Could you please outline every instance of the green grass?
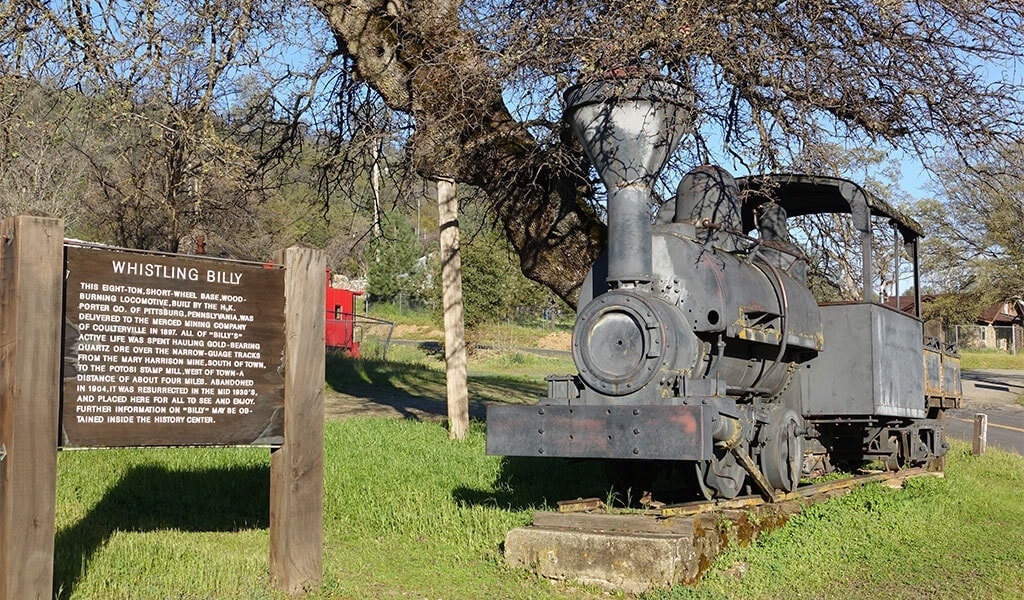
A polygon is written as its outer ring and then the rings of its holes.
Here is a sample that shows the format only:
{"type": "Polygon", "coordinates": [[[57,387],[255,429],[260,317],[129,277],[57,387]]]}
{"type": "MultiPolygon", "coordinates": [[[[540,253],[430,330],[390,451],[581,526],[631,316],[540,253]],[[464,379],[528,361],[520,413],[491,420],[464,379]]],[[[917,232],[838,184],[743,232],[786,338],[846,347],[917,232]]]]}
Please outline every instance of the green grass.
{"type": "MultiPolygon", "coordinates": [[[[507,530],[527,523],[534,509],[568,494],[583,493],[587,489],[564,481],[592,482],[601,478],[593,465],[507,460],[485,456],[482,426],[475,424],[468,443],[450,442],[441,424],[389,419],[356,419],[327,423],[325,439],[325,543],[323,588],[308,598],[580,598],[578,588],[559,589],[524,572],[512,572],[504,567],[499,547],[507,530]]],[[[264,599],[284,597],[273,590],[268,578],[268,504],[269,452],[264,449],[156,449],[67,452],[59,456],[55,582],[60,599],[154,598],[264,599]]]]}
{"type": "Polygon", "coordinates": [[[1015,354],[1010,354],[1001,351],[965,350],[961,350],[961,367],[966,370],[987,369],[1018,370],[1024,371],[1024,352],[1015,354]]]}
{"type": "MultiPolygon", "coordinates": [[[[553,584],[505,567],[499,549],[507,530],[528,523],[533,510],[567,498],[604,495],[607,485],[597,465],[556,460],[508,459],[485,456],[483,427],[475,422],[468,442],[450,442],[443,424],[393,419],[351,419],[326,424],[324,584],[312,599],[411,598],[592,598],[604,595],[572,584],[553,584]]],[[[651,599],[726,598],[1024,598],[1024,505],[1019,498],[1024,481],[1024,459],[996,451],[974,458],[963,444],[956,444],[948,462],[946,479],[913,479],[903,492],[872,486],[809,509],[751,547],[734,549],[715,563],[700,585],[648,594],[651,599]],[[741,579],[727,574],[739,566],[746,572],[741,579]]],[[[268,574],[268,452],[263,449],[166,449],[65,452],[59,456],[55,579],[62,599],[283,598],[270,586],[268,574]]]]}
{"type": "MultiPolygon", "coordinates": [[[[466,329],[467,341],[474,346],[479,345],[504,351],[513,351],[523,348],[537,348],[539,340],[554,334],[571,334],[574,314],[566,312],[561,314],[553,326],[538,316],[509,320],[487,321],[466,329]]],[[[401,309],[394,303],[372,303],[368,316],[393,322],[401,328],[399,337],[408,340],[440,342],[443,338],[443,325],[441,315],[422,308],[412,309],[406,307],[401,309]]],[[[364,314],[361,304],[357,302],[356,312],[359,316],[364,314]]],[[[383,330],[369,330],[365,331],[382,334],[383,330]]],[[[365,337],[363,342],[370,341],[365,337]]]]}
{"type": "Polygon", "coordinates": [[[1024,477],[1024,458],[994,451],[982,457],[971,456],[966,445],[957,443],[952,450],[945,479],[922,478],[909,481],[904,491],[894,491],[875,484],[858,490],[847,496],[809,508],[791,520],[787,526],[765,536],[748,548],[736,549],[720,557],[700,586],[651,595],[657,599],[732,598],[893,598],[1024,598],[1024,505],[1019,496],[1024,477]]]}
{"type": "Polygon", "coordinates": [[[253,449],[215,450],[177,449],[173,450],[119,450],[62,452],[58,461],[58,475],[54,582],[59,598],[223,598],[245,597],[240,591],[253,585],[246,579],[260,572],[266,584],[268,531],[268,451],[253,449]]]}
{"type": "Polygon", "coordinates": [[[366,311],[364,305],[365,296],[359,296],[356,301],[354,309],[357,315],[365,314],[371,317],[408,325],[426,328],[442,328],[441,316],[428,310],[420,309],[411,309],[407,306],[400,307],[396,304],[380,302],[371,302],[370,311],[366,311]]]}
{"type": "MultiPolygon", "coordinates": [[[[385,397],[440,401],[446,397],[445,369],[443,357],[438,349],[396,344],[389,352],[389,360],[365,359],[355,360],[336,355],[328,356],[326,381],[329,389],[343,393],[381,399],[385,397]]],[[[470,401],[475,402],[532,402],[544,396],[546,389],[545,377],[550,374],[565,374],[574,372],[575,368],[568,357],[554,358],[523,352],[503,353],[480,351],[470,356],[467,367],[470,401]]]]}

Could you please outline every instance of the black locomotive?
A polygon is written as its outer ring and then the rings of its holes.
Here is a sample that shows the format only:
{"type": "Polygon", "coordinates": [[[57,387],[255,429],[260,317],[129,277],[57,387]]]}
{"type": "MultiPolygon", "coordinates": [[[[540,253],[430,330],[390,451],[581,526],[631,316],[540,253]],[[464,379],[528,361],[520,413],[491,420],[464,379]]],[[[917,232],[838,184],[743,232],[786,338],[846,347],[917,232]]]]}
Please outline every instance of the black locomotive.
{"type": "Polygon", "coordinates": [[[582,289],[571,347],[578,375],[548,376],[548,397],[535,406],[491,405],[487,414],[487,450],[489,454],[608,459],[612,461],[670,461],[692,471],[700,493],[708,498],[731,498],[750,488],[770,497],[795,488],[805,470],[877,459],[892,468],[936,462],[947,450],[942,431],[942,410],[960,404],[959,358],[940,339],[926,339],[920,315],[917,248],[921,227],[855,184],[841,179],[793,175],[735,178],[721,168],[706,166],[693,170],[680,181],[674,206],[667,202],[651,224],[652,183],[683,135],[691,99],[680,85],[661,79],[614,79],[573,87],[566,94],[567,116],[607,188],[608,250],[593,266],[582,289]],[[864,301],[819,306],[806,286],[807,259],[790,240],[786,217],[816,213],[848,213],[862,237],[864,301]],[[914,273],[914,307],[910,314],[872,302],[871,218],[888,219],[909,251],[914,273]]]}

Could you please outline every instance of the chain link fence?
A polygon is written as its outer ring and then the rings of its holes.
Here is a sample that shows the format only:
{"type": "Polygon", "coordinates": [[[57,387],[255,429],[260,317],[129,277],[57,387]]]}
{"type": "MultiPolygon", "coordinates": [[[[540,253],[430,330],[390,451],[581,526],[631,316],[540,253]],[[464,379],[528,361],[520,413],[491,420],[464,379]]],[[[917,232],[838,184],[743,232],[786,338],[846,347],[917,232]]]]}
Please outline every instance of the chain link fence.
{"type": "Polygon", "coordinates": [[[1018,325],[954,325],[946,332],[947,342],[954,341],[961,349],[983,349],[996,350],[1014,354],[1024,349],[1024,328],[1018,325]]]}
{"type": "Polygon", "coordinates": [[[387,354],[392,338],[395,326],[394,322],[362,315],[355,315],[343,314],[340,319],[327,319],[326,324],[328,331],[333,329],[339,333],[334,337],[339,340],[334,344],[328,343],[327,350],[345,353],[351,356],[387,360],[387,354]]]}
{"type": "Polygon", "coordinates": [[[395,326],[394,322],[361,315],[354,315],[353,331],[354,337],[359,343],[360,355],[365,358],[371,358],[387,360],[387,354],[392,338],[395,326]]]}

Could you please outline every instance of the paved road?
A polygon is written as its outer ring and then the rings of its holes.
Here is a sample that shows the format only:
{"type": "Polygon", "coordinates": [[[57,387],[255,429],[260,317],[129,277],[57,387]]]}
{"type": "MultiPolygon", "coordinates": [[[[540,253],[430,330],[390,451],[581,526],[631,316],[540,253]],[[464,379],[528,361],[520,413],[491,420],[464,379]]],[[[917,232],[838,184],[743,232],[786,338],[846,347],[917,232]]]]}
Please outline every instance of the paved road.
{"type": "Polygon", "coordinates": [[[988,414],[988,426],[987,443],[989,447],[995,447],[1024,455],[1024,406],[1016,405],[1016,399],[1024,390],[1024,371],[985,370],[985,371],[963,371],[964,408],[947,412],[947,431],[950,436],[969,441],[973,439],[973,424],[975,415],[981,413],[988,414]]]}

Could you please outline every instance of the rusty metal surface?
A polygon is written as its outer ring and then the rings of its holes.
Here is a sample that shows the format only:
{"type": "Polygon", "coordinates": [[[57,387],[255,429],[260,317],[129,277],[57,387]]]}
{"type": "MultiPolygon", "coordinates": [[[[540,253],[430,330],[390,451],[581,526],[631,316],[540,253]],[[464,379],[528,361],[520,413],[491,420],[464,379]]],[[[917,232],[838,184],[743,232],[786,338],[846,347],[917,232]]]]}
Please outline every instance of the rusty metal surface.
{"type": "Polygon", "coordinates": [[[557,502],[557,512],[562,513],[572,513],[585,512],[604,509],[606,506],[604,502],[598,498],[587,498],[585,499],[567,500],[557,502]]]}
{"type": "Polygon", "coordinates": [[[941,337],[934,337],[926,336],[924,346],[924,371],[925,379],[924,383],[928,406],[938,408],[958,408],[962,406],[963,396],[960,363],[960,358],[954,349],[949,348],[941,337]]]}
{"type": "Polygon", "coordinates": [[[731,449],[731,451],[738,461],[744,468],[755,483],[767,501],[772,502],[776,502],[780,496],[767,480],[759,468],[743,447],[737,446],[731,449]]]}
{"type": "Polygon", "coordinates": [[[930,396],[942,396],[944,393],[944,382],[942,364],[942,352],[930,347],[926,344],[924,351],[924,372],[925,378],[924,383],[925,389],[925,393],[930,396]]]}
{"type": "Polygon", "coordinates": [[[958,355],[943,354],[943,364],[942,369],[945,394],[944,399],[952,400],[952,403],[946,403],[945,406],[959,408],[963,406],[963,394],[961,374],[960,359],[958,355]]]}
{"type": "Polygon", "coordinates": [[[510,456],[546,456],[550,457],[676,460],[705,460],[712,455],[712,418],[717,417],[717,411],[711,406],[695,405],[600,406],[596,405],[566,406],[548,405],[526,406],[490,405],[487,411],[487,453],[510,456]]]}

